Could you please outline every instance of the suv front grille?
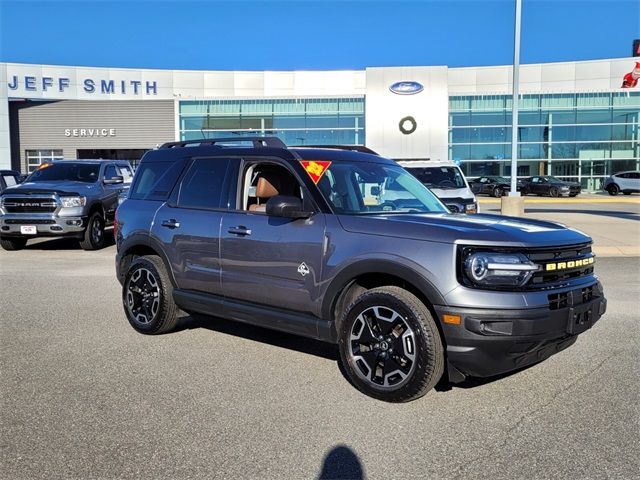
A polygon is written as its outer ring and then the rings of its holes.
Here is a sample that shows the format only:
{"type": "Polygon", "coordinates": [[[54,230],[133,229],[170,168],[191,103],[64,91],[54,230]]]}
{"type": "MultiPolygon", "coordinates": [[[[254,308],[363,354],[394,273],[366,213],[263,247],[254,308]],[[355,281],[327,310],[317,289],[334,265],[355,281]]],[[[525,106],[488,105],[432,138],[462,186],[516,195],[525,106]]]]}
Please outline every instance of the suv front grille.
{"type": "Polygon", "coordinates": [[[55,211],[58,205],[53,198],[23,197],[25,198],[17,197],[6,197],[3,201],[3,207],[7,213],[51,213],[55,211]]]}
{"type": "Polygon", "coordinates": [[[600,296],[599,292],[593,285],[588,287],[561,293],[548,295],[549,307],[550,310],[558,310],[572,306],[588,303],[595,298],[600,296]]]}
{"type": "Polygon", "coordinates": [[[50,219],[5,219],[3,224],[12,225],[52,225],[56,223],[56,220],[50,219]]]}
{"type": "Polygon", "coordinates": [[[560,247],[549,249],[531,251],[527,255],[531,261],[542,266],[542,270],[535,272],[529,282],[528,286],[534,288],[544,288],[555,287],[570,280],[590,275],[594,272],[594,258],[590,244],[582,244],[569,247],[560,247]]]}

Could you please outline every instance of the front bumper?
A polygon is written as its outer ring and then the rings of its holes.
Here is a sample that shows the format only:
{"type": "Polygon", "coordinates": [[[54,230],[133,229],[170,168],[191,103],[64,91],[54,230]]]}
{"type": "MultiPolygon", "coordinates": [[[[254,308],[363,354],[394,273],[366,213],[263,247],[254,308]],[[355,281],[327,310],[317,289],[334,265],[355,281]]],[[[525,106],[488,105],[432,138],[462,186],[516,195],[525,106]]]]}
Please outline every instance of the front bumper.
{"type": "Polygon", "coordinates": [[[541,361],[573,344],[579,335],[593,326],[606,311],[607,303],[599,283],[594,285],[591,299],[583,301],[583,289],[579,289],[566,297],[565,303],[551,303],[546,307],[516,310],[508,309],[497,309],[493,310],[436,306],[436,310],[441,321],[447,346],[447,357],[450,368],[449,376],[452,381],[461,381],[466,376],[487,377],[512,371],[541,361]],[[444,314],[451,315],[459,315],[461,320],[459,325],[444,323],[443,318],[444,314]]]}
{"type": "Polygon", "coordinates": [[[80,235],[84,232],[86,223],[86,217],[82,216],[64,216],[64,217],[47,214],[5,214],[0,216],[0,235],[5,236],[19,236],[28,238],[70,236],[76,236],[80,235]],[[21,230],[21,226],[35,226],[37,234],[23,234],[21,230]]]}

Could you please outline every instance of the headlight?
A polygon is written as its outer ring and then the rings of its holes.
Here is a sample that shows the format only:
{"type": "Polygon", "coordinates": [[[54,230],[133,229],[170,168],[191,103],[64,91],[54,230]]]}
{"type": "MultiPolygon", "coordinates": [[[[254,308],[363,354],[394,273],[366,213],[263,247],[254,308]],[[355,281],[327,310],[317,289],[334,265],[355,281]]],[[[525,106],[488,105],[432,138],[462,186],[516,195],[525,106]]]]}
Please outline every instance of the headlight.
{"type": "Polygon", "coordinates": [[[517,253],[502,253],[476,252],[467,257],[464,263],[464,270],[467,277],[474,284],[480,286],[496,287],[501,286],[513,286],[517,287],[525,285],[535,271],[539,270],[539,266],[531,262],[525,255],[517,253]]]}
{"type": "Polygon", "coordinates": [[[477,213],[477,208],[476,203],[471,203],[473,204],[466,204],[465,207],[465,213],[469,214],[476,213],[477,213]]]}
{"type": "Polygon", "coordinates": [[[73,197],[61,197],[62,206],[65,208],[77,207],[81,207],[85,205],[86,203],[86,197],[82,196],[77,196],[73,197]]]}

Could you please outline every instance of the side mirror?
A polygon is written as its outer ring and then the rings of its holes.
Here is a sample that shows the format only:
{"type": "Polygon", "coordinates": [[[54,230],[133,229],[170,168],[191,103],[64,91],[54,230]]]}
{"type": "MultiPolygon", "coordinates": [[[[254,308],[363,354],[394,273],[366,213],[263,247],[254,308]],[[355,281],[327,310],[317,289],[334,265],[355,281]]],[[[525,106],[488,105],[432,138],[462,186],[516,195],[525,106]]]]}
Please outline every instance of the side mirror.
{"type": "Polygon", "coordinates": [[[371,195],[374,196],[379,196],[381,191],[380,187],[378,186],[372,186],[371,189],[371,195]]]}
{"type": "Polygon", "coordinates": [[[123,176],[115,176],[113,177],[104,179],[103,182],[105,185],[122,184],[124,180],[123,176]]]}
{"type": "Polygon", "coordinates": [[[269,199],[266,204],[266,215],[293,219],[308,218],[312,215],[312,212],[307,212],[303,211],[303,205],[301,199],[292,196],[278,195],[269,199]]]}

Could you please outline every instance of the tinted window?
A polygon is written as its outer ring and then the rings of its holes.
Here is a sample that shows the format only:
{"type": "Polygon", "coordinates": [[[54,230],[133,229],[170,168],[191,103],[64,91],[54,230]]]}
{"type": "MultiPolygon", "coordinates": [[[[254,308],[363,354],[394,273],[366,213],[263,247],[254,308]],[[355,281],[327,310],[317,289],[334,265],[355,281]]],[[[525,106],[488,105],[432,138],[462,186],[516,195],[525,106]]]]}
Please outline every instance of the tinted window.
{"type": "Polygon", "coordinates": [[[215,159],[196,159],[192,164],[182,180],[178,197],[178,206],[188,208],[219,208],[226,173],[229,162],[227,159],[213,158],[215,159]]]}
{"type": "Polygon", "coordinates": [[[407,170],[426,186],[434,188],[447,189],[464,188],[466,185],[460,171],[457,167],[434,167],[420,168],[417,167],[413,168],[407,168],[407,170]]]}
{"type": "Polygon", "coordinates": [[[133,184],[129,198],[134,199],[159,200],[166,200],[173,187],[176,180],[182,171],[184,166],[184,159],[164,162],[142,162],[138,168],[135,175],[133,184]]]}
{"type": "Polygon", "coordinates": [[[3,174],[2,177],[4,180],[7,187],[16,185],[18,183],[17,179],[14,175],[8,174],[3,174]]]}
{"type": "Polygon", "coordinates": [[[132,182],[133,175],[130,167],[122,166],[117,166],[116,168],[119,173],[119,175],[123,177],[123,183],[127,184],[132,182]]]}
{"type": "Polygon", "coordinates": [[[111,165],[107,165],[105,169],[104,178],[106,179],[110,179],[114,177],[119,176],[118,172],[116,170],[115,166],[111,165]]]}
{"type": "Polygon", "coordinates": [[[93,183],[97,181],[99,174],[100,165],[88,163],[67,163],[59,162],[57,163],[43,164],[29,176],[28,181],[33,182],[66,181],[73,181],[89,183],[93,183]]]}

